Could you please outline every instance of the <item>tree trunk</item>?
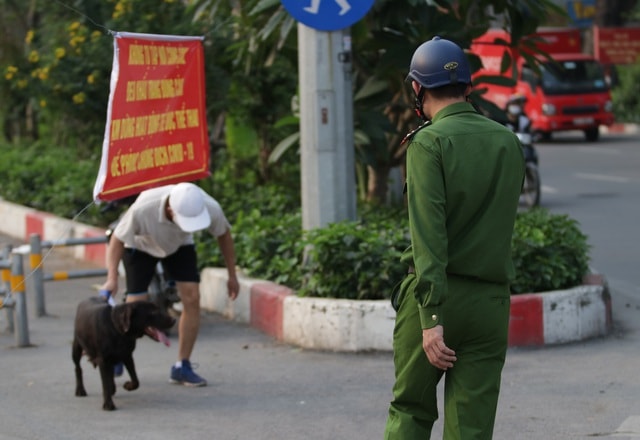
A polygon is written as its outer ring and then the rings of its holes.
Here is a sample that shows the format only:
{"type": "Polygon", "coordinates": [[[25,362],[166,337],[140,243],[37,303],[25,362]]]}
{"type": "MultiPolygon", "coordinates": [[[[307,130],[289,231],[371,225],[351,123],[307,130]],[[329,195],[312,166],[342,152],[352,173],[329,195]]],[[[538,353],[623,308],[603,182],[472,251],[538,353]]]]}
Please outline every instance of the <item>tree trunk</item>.
{"type": "Polygon", "coordinates": [[[368,182],[367,201],[377,204],[383,204],[386,202],[386,198],[388,191],[388,182],[390,170],[390,167],[378,164],[375,168],[370,166],[367,167],[368,175],[368,182]]]}

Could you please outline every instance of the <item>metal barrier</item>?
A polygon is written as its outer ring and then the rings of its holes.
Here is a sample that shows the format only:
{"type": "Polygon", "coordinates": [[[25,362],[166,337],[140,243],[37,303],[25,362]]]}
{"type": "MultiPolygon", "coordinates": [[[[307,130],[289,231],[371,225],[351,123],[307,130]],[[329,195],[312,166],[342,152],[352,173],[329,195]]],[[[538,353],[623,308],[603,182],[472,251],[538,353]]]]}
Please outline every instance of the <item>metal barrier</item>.
{"type": "Polygon", "coordinates": [[[25,347],[30,345],[29,338],[25,288],[25,279],[23,258],[28,254],[31,271],[26,278],[33,286],[37,316],[46,316],[44,281],[56,281],[99,276],[106,276],[108,270],[102,269],[67,271],[59,271],[51,273],[44,273],[42,251],[53,247],[98,244],[103,244],[107,242],[107,237],[73,238],[51,241],[42,241],[39,234],[31,234],[30,243],[12,249],[10,246],[2,250],[0,257],[0,273],[1,277],[0,290],[0,307],[6,310],[7,319],[9,324],[7,330],[15,333],[17,347],[25,347]]]}
{"type": "Polygon", "coordinates": [[[10,283],[11,279],[11,263],[10,258],[12,246],[7,244],[0,252],[0,309],[4,308],[7,321],[7,326],[6,331],[13,333],[14,331],[14,323],[12,305],[13,307],[13,300],[11,296],[11,287],[10,283]]]}
{"type": "Polygon", "coordinates": [[[25,283],[23,260],[23,255],[18,252],[13,252],[9,247],[2,250],[2,258],[0,261],[0,269],[2,272],[2,291],[3,295],[0,299],[0,308],[5,308],[7,318],[9,323],[8,327],[8,331],[15,332],[17,347],[26,347],[30,345],[29,339],[27,311],[26,306],[25,283]]]}
{"type": "Polygon", "coordinates": [[[107,275],[107,269],[99,269],[68,271],[60,271],[49,273],[44,273],[42,253],[43,249],[47,249],[55,247],[64,247],[80,245],[101,244],[106,244],[108,240],[107,236],[101,237],[72,238],[50,241],[42,241],[39,234],[30,234],[30,245],[25,245],[21,248],[29,248],[31,270],[30,279],[33,283],[35,296],[36,312],[37,316],[46,316],[46,310],[44,288],[44,281],[59,281],[80,278],[103,276],[107,275]]]}

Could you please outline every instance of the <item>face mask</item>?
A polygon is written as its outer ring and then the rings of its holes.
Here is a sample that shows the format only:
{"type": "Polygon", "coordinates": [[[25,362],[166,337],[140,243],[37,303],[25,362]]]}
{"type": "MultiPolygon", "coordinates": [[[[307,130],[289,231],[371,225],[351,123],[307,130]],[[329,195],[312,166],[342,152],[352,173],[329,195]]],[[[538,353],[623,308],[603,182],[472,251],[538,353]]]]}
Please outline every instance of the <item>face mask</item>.
{"type": "Polygon", "coordinates": [[[507,109],[510,114],[515,115],[519,115],[522,113],[522,109],[521,106],[514,104],[510,104],[507,109]]]}

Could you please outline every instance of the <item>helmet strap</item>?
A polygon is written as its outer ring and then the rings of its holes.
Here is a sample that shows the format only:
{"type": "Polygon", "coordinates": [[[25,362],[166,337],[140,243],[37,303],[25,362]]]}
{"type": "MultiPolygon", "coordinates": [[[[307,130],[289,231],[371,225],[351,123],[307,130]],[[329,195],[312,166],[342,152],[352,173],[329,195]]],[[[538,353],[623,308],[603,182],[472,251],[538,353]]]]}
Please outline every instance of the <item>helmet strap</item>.
{"type": "Polygon", "coordinates": [[[423,110],[423,101],[425,92],[425,88],[421,85],[420,88],[417,94],[415,94],[415,111],[419,118],[424,121],[427,121],[427,118],[423,110]]]}

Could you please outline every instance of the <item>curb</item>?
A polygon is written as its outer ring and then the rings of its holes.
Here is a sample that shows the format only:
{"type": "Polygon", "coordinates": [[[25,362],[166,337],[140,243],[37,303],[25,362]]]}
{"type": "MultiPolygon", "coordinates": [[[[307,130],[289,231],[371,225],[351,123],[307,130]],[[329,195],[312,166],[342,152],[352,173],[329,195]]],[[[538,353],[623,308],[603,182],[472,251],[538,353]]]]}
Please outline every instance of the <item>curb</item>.
{"type": "Polygon", "coordinates": [[[636,134],[640,132],[640,128],[638,124],[626,123],[615,123],[608,127],[604,125],[600,127],[601,132],[605,134],[636,134]]]}
{"type": "MultiPolygon", "coordinates": [[[[91,226],[65,219],[27,207],[8,202],[0,199],[0,218],[9,220],[0,222],[0,232],[23,240],[28,243],[32,234],[39,234],[42,240],[51,241],[70,238],[84,238],[105,237],[105,229],[91,226]]],[[[69,247],[57,247],[56,249],[67,253],[78,259],[94,263],[100,266],[106,266],[106,244],[93,244],[91,245],[80,245],[69,247]]]]}
{"type": "Polygon", "coordinates": [[[558,344],[583,340],[608,334],[612,327],[612,316],[611,297],[604,276],[597,274],[592,274],[585,277],[584,284],[571,289],[530,294],[512,295],[511,300],[511,309],[509,329],[509,346],[537,346],[558,344]]]}
{"type": "MultiPolygon", "coordinates": [[[[291,289],[271,282],[246,277],[239,273],[241,288],[237,301],[230,301],[226,294],[226,268],[204,268],[201,278],[201,306],[204,310],[218,313],[231,320],[252,326],[283,342],[310,349],[341,351],[391,351],[395,317],[395,313],[388,300],[356,300],[297,297],[291,289]]],[[[605,277],[599,273],[587,276],[583,285],[566,290],[512,296],[509,329],[509,347],[552,345],[572,342],[607,335],[612,327],[612,314],[611,299],[605,277]]],[[[0,199],[0,218],[12,220],[0,223],[0,232],[28,241],[31,234],[40,234],[42,240],[57,240],[69,238],[104,236],[104,230],[57,217],[15,204],[0,199]]],[[[55,249],[72,254],[75,258],[102,266],[106,264],[106,244],[92,244],[55,249]]]]}
{"type": "MultiPolygon", "coordinates": [[[[201,293],[203,309],[219,313],[230,319],[253,326],[277,339],[303,348],[342,351],[366,351],[370,350],[391,351],[395,317],[395,313],[388,300],[361,301],[357,300],[297,297],[291,289],[272,283],[240,276],[241,293],[249,299],[229,301],[226,294],[226,268],[205,268],[202,274],[201,293]]],[[[511,310],[509,326],[509,347],[519,347],[552,345],[579,341],[607,335],[612,327],[611,299],[604,276],[597,274],[587,276],[584,284],[571,289],[547,292],[515,295],[511,296],[511,310]]]]}

